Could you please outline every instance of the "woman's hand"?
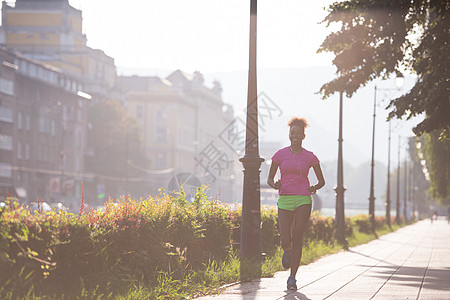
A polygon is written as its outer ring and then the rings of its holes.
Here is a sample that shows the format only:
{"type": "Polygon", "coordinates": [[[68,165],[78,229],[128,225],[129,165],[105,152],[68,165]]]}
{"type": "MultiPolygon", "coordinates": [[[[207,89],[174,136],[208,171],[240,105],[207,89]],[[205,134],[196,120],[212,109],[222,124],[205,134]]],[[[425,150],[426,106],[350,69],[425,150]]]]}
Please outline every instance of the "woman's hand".
{"type": "Polygon", "coordinates": [[[310,186],[308,189],[308,190],[311,194],[315,194],[317,191],[317,190],[316,186],[312,185],[314,186],[310,186]]]}
{"type": "Polygon", "coordinates": [[[308,190],[311,194],[314,194],[321,188],[325,185],[325,182],[323,174],[319,163],[312,167],[315,173],[318,180],[318,183],[315,185],[309,187],[308,190]]]}

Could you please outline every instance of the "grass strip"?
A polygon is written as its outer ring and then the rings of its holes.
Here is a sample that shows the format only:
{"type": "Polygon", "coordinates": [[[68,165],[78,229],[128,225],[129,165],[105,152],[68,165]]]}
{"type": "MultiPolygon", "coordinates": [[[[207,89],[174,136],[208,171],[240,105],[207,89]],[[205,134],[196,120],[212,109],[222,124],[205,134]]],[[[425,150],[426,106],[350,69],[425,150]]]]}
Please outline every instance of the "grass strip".
{"type": "MultiPolygon", "coordinates": [[[[142,299],[192,299],[199,296],[210,294],[218,294],[221,290],[227,286],[244,281],[251,280],[251,277],[241,281],[240,274],[240,262],[237,255],[232,255],[227,260],[222,262],[212,261],[205,265],[205,269],[201,271],[193,272],[182,282],[178,281],[171,281],[169,276],[166,274],[165,280],[161,282],[159,286],[152,289],[141,287],[134,287],[122,296],[116,298],[121,300],[142,299]]],[[[304,245],[302,259],[302,265],[306,265],[311,263],[326,255],[334,254],[344,250],[343,246],[337,243],[325,244],[319,241],[314,241],[304,245]]],[[[376,235],[360,232],[355,228],[351,237],[348,238],[349,247],[352,247],[370,242],[378,237],[392,232],[405,225],[393,225],[391,230],[388,226],[376,231],[376,235]]],[[[264,278],[273,277],[276,272],[284,270],[281,265],[281,261],[283,252],[280,246],[276,252],[265,260],[261,266],[261,276],[264,278]]]]}

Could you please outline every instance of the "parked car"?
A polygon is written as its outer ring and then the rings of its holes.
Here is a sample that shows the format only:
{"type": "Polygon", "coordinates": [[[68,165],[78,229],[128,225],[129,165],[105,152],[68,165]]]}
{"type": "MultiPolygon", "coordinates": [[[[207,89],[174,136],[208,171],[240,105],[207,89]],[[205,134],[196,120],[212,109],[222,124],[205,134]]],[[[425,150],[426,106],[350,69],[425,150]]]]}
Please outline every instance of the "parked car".
{"type": "Polygon", "coordinates": [[[41,203],[33,202],[29,207],[30,211],[35,212],[33,211],[45,212],[50,211],[52,210],[50,205],[48,203],[44,202],[39,202],[41,203]]]}

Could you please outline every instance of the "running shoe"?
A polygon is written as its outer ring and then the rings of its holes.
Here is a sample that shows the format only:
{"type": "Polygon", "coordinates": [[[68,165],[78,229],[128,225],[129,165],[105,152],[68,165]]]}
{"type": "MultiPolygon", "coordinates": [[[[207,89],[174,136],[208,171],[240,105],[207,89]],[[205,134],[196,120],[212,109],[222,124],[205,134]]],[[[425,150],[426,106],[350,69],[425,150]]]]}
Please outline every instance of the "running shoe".
{"type": "Polygon", "coordinates": [[[283,268],[288,269],[290,268],[291,253],[289,252],[284,251],[282,259],[282,264],[283,268]]]}
{"type": "Polygon", "coordinates": [[[288,280],[287,281],[287,289],[290,290],[297,290],[296,280],[294,276],[289,276],[288,280]]]}

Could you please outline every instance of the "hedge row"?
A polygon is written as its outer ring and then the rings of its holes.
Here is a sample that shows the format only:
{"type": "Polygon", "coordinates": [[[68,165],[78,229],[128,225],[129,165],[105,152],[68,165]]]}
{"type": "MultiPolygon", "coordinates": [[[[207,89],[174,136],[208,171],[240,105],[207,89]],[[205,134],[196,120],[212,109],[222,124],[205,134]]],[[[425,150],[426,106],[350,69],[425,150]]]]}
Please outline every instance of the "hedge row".
{"type": "MultiPolygon", "coordinates": [[[[81,290],[96,290],[112,293],[118,292],[126,286],[135,285],[155,285],[161,272],[169,272],[173,278],[183,278],[192,270],[198,269],[212,259],[221,260],[227,258],[231,251],[236,251],[239,245],[241,212],[240,207],[232,208],[207,199],[203,187],[198,189],[194,203],[187,202],[183,191],[174,195],[168,195],[162,191],[157,197],[137,201],[123,197],[117,203],[107,202],[104,210],[85,211],[82,198],[81,212],[77,215],[58,211],[46,212],[31,212],[13,200],[7,201],[7,205],[0,213],[0,292],[0,298],[8,292],[18,297],[31,290],[38,294],[57,295],[79,295],[81,290]]],[[[262,208],[261,212],[263,251],[270,255],[278,248],[280,241],[278,230],[277,213],[274,208],[262,208]]],[[[326,243],[333,243],[334,219],[313,214],[305,234],[305,241],[320,240],[326,243]]],[[[352,225],[357,225],[361,231],[365,231],[370,219],[361,216],[353,221],[347,220],[347,234],[351,235],[352,225]]]]}

